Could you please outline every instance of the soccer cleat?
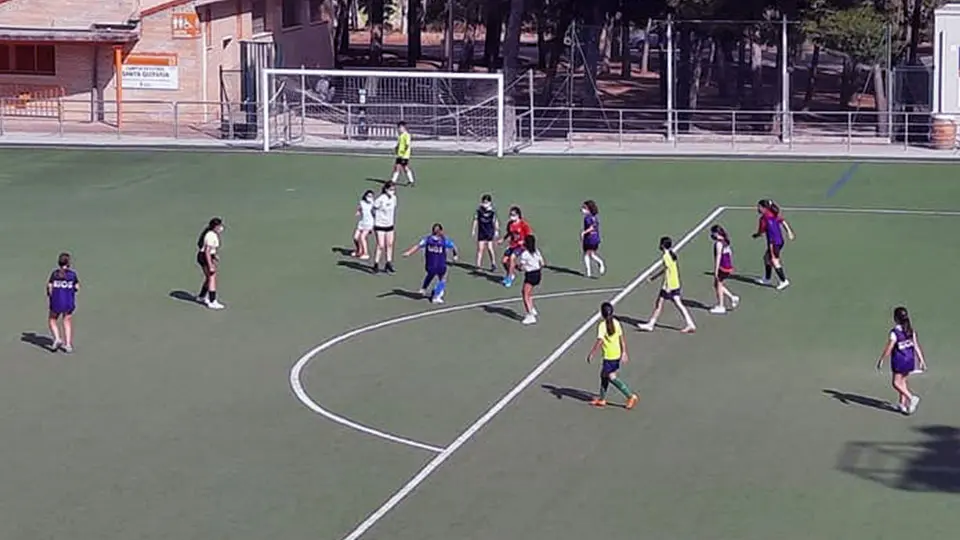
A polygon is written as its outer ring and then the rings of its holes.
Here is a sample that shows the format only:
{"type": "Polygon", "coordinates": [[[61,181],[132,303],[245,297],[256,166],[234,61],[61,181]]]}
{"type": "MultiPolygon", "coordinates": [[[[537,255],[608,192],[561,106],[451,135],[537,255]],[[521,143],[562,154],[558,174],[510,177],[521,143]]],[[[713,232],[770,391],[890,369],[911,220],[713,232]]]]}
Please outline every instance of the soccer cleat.
{"type": "Polygon", "coordinates": [[[379,268],[379,264],[375,263],[374,263],[372,267],[372,273],[376,274],[379,273],[380,269],[379,268]]]}
{"type": "Polygon", "coordinates": [[[696,332],[696,327],[692,325],[690,325],[681,330],[681,333],[686,334],[692,334],[696,332]]]}
{"type": "Polygon", "coordinates": [[[387,263],[385,266],[385,272],[389,274],[394,274],[395,270],[392,263],[387,263]]]}
{"type": "Polygon", "coordinates": [[[740,297],[738,296],[733,296],[731,299],[731,309],[736,309],[739,305],[740,301],[740,297]]]}
{"type": "Polygon", "coordinates": [[[51,351],[55,352],[59,351],[63,344],[62,342],[58,340],[54,340],[51,346],[51,351]]]}
{"type": "Polygon", "coordinates": [[[627,401],[625,407],[627,410],[631,410],[635,407],[639,400],[639,396],[636,394],[634,394],[630,396],[630,397],[627,401]]]}
{"type": "Polygon", "coordinates": [[[606,272],[606,268],[604,264],[600,263],[599,266],[599,274],[600,276],[604,276],[606,272]]]}
{"type": "Polygon", "coordinates": [[[605,399],[597,398],[596,398],[591,401],[591,405],[595,407],[601,407],[599,408],[605,407],[607,403],[605,399]]]}
{"type": "Polygon", "coordinates": [[[513,283],[515,278],[512,276],[508,276],[503,277],[502,284],[507,288],[511,287],[513,283]]]}
{"type": "Polygon", "coordinates": [[[205,295],[199,295],[195,297],[195,301],[198,303],[203,304],[207,304],[209,300],[207,296],[205,295]]]}
{"type": "Polygon", "coordinates": [[[370,259],[370,256],[367,254],[365,254],[358,257],[359,259],[365,261],[370,259]]]}
{"type": "Polygon", "coordinates": [[[536,324],[537,320],[536,316],[534,314],[530,313],[524,317],[522,321],[521,321],[523,325],[531,325],[536,324]]]}
{"type": "Polygon", "coordinates": [[[920,396],[914,394],[911,398],[909,406],[906,412],[911,415],[915,413],[918,407],[921,400],[920,396]]]}
{"type": "Polygon", "coordinates": [[[216,310],[221,310],[225,308],[223,304],[218,301],[214,300],[215,301],[208,301],[206,305],[209,309],[216,310]]]}
{"type": "Polygon", "coordinates": [[[789,280],[784,280],[777,285],[776,290],[781,291],[785,289],[790,286],[790,284],[789,280]]]}
{"type": "Polygon", "coordinates": [[[64,345],[62,349],[65,353],[69,354],[73,352],[73,348],[72,345],[64,345]]]}
{"type": "Polygon", "coordinates": [[[647,332],[652,332],[654,329],[655,324],[645,323],[638,323],[637,326],[639,330],[647,332]]]}
{"type": "Polygon", "coordinates": [[[498,268],[496,264],[491,264],[489,268],[490,272],[494,273],[497,272],[498,268]]]}
{"type": "Polygon", "coordinates": [[[723,305],[718,305],[713,307],[708,311],[712,314],[716,314],[719,315],[726,314],[727,310],[726,309],[723,305]]]}
{"type": "Polygon", "coordinates": [[[538,311],[535,307],[531,309],[530,314],[534,316],[534,317],[538,317],[539,316],[539,312],[538,311]]]}
{"type": "Polygon", "coordinates": [[[427,296],[427,290],[425,289],[419,289],[418,292],[421,296],[427,296]]]}
{"type": "Polygon", "coordinates": [[[767,279],[763,278],[758,278],[754,280],[757,285],[765,286],[769,286],[771,285],[771,281],[767,279]]]}

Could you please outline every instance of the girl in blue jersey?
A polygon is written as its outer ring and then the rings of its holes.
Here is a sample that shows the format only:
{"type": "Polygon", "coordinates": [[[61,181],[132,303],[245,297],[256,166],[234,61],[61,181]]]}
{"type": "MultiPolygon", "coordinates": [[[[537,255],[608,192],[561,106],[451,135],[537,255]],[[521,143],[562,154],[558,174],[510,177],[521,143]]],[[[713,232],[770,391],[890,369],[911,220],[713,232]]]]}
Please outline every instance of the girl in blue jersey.
{"type": "Polygon", "coordinates": [[[420,250],[424,250],[424,258],[426,274],[419,293],[425,296],[427,289],[435,278],[438,280],[436,285],[430,294],[430,298],[433,303],[443,303],[446,282],[447,262],[447,249],[452,252],[454,261],[458,261],[458,251],[453,241],[445,236],[441,223],[435,223],[432,227],[431,234],[423,238],[403,253],[403,257],[408,257],[420,250]]]}
{"type": "Polygon", "coordinates": [[[494,273],[497,269],[493,244],[499,235],[499,223],[491,194],[483,194],[480,204],[476,210],[472,228],[473,235],[476,240],[476,267],[481,269],[484,254],[488,254],[490,261],[490,271],[494,273]]]}
{"type": "Polygon", "coordinates": [[[80,282],[76,272],[71,267],[71,256],[67,253],[61,253],[58,258],[58,268],[52,272],[48,280],[46,288],[49,305],[48,325],[53,337],[52,351],[57,351],[61,349],[70,354],[73,350],[73,338],[72,315],[76,307],[76,294],[80,286],[80,282]],[[63,335],[60,331],[59,322],[61,318],[63,322],[63,335]]]}
{"type": "Polygon", "coordinates": [[[790,241],[795,240],[795,234],[787,221],[782,217],[780,208],[773,200],[765,199],[758,202],[757,210],[760,215],[757,231],[753,235],[753,239],[766,235],[766,249],[764,255],[764,277],[756,281],[761,285],[770,286],[772,274],[774,270],[779,280],[776,290],[783,290],[790,285],[782,265],[781,254],[784,244],[783,231],[785,230],[790,241]]]}
{"type": "Polygon", "coordinates": [[[908,376],[919,368],[920,371],[926,370],[926,362],[906,308],[901,306],[894,309],[893,317],[895,325],[891,330],[886,344],[876,364],[877,370],[881,369],[884,359],[889,356],[892,375],[891,384],[899,396],[897,407],[902,414],[911,414],[915,413],[920,402],[920,397],[910,391],[907,382],[908,376]]]}
{"type": "Polygon", "coordinates": [[[604,261],[598,254],[599,247],[601,242],[599,212],[596,202],[592,200],[586,200],[581,207],[581,212],[583,216],[583,226],[581,236],[581,244],[586,277],[592,277],[592,266],[591,261],[597,263],[599,274],[604,275],[606,270],[604,261]]]}

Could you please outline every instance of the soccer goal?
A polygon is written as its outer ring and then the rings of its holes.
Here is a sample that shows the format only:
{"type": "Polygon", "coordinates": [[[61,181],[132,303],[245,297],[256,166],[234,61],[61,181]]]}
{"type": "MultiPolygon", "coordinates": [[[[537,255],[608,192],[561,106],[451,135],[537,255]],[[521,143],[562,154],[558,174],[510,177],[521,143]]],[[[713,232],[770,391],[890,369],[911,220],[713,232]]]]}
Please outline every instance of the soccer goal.
{"type": "Polygon", "coordinates": [[[282,146],[299,145],[387,151],[395,144],[397,122],[404,121],[413,137],[414,155],[423,151],[466,151],[495,153],[499,158],[512,144],[513,133],[504,102],[504,80],[502,74],[462,73],[395,70],[329,70],[269,68],[262,70],[260,86],[262,139],[264,152],[282,146]]]}

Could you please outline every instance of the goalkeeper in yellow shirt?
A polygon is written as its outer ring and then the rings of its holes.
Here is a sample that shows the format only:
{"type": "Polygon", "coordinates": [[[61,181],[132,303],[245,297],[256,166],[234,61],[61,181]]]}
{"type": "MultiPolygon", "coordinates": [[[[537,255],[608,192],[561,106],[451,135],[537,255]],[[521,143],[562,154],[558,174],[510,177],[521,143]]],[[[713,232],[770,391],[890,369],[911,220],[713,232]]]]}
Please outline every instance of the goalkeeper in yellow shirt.
{"type": "Polygon", "coordinates": [[[415,183],[413,170],[409,167],[409,162],[411,155],[411,136],[407,129],[406,123],[402,121],[397,124],[398,132],[397,144],[395,149],[396,153],[396,157],[391,181],[396,184],[400,174],[402,171],[407,176],[408,184],[412,186],[415,183]]]}

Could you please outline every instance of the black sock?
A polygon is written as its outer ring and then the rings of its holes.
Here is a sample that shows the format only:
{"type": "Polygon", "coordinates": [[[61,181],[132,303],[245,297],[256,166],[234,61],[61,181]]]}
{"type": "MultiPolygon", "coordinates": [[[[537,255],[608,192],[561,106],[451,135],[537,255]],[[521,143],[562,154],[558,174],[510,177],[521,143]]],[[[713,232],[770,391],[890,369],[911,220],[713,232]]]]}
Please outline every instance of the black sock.
{"type": "Polygon", "coordinates": [[[780,267],[775,269],[776,274],[780,281],[782,282],[787,280],[785,273],[785,272],[782,267],[780,267]]]}
{"type": "Polygon", "coordinates": [[[217,292],[215,291],[209,291],[209,299],[211,302],[215,302],[217,298],[217,292]]]}
{"type": "Polygon", "coordinates": [[[766,265],[765,266],[764,275],[764,279],[769,281],[771,279],[772,271],[772,266],[768,264],[766,265]]]}
{"type": "Polygon", "coordinates": [[[205,283],[202,287],[198,296],[198,298],[202,298],[207,296],[208,292],[209,292],[208,285],[205,283]]]}
{"type": "Polygon", "coordinates": [[[600,395],[601,399],[605,398],[610,382],[609,377],[605,376],[601,376],[600,383],[600,395]]]}

